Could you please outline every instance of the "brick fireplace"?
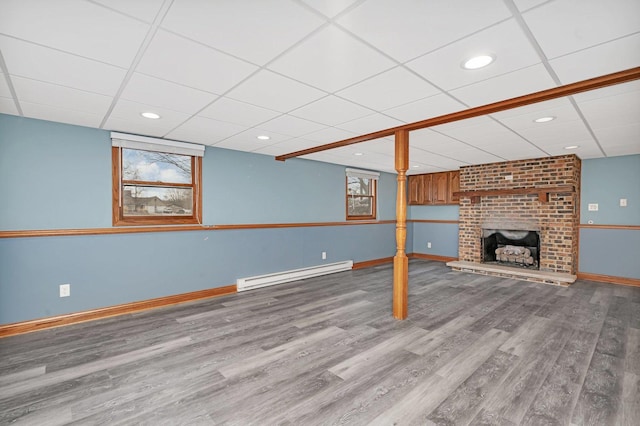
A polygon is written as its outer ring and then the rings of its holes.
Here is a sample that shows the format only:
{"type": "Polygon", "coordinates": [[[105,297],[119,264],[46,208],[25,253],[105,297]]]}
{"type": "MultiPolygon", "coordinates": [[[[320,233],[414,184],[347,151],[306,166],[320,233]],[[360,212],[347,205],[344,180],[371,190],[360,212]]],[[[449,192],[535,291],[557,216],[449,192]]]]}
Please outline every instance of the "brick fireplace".
{"type": "MultiPolygon", "coordinates": [[[[559,156],[461,167],[460,174],[459,258],[462,263],[482,264],[483,256],[483,237],[496,230],[503,230],[508,232],[527,231],[539,234],[539,259],[535,269],[555,275],[576,275],[577,267],[581,160],[575,155],[559,156]]],[[[514,268],[513,276],[518,277],[518,270],[514,268]]],[[[549,281],[544,279],[531,279],[535,281],[549,281]]],[[[509,274],[495,273],[508,276],[509,274]]]]}

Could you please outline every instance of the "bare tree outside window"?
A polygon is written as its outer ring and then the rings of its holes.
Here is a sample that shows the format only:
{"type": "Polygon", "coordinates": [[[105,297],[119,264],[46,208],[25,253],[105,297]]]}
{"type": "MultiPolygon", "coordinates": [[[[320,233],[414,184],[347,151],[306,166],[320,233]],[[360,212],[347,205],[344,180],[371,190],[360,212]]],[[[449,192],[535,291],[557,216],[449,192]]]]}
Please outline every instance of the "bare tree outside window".
{"type": "Polygon", "coordinates": [[[114,223],[123,224],[137,224],[146,222],[156,224],[166,223],[197,223],[195,196],[199,182],[195,182],[196,174],[194,168],[199,163],[200,159],[193,156],[125,148],[115,148],[119,156],[120,168],[120,179],[118,187],[120,193],[118,219],[114,219],[114,223]],[[181,222],[172,221],[171,218],[180,218],[181,222]],[[123,223],[131,220],[136,223],[123,223]]]}
{"type": "Polygon", "coordinates": [[[347,176],[347,219],[375,219],[376,213],[375,201],[376,195],[375,185],[376,181],[372,179],[360,177],[347,176]]]}

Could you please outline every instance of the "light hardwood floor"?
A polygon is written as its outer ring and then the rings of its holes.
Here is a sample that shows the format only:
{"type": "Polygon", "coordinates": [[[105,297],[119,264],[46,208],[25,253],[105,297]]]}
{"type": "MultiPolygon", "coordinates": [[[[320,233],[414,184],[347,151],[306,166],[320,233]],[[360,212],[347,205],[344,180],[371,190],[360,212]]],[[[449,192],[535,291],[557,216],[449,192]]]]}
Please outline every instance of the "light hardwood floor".
{"type": "Polygon", "coordinates": [[[332,424],[617,425],[640,425],[640,288],[580,281],[569,288],[454,272],[441,263],[416,260],[410,262],[409,320],[397,321],[391,317],[392,270],[390,265],[358,270],[157,310],[0,339],[0,424],[56,425],[61,424],[135,424],[328,425],[332,424]]]}

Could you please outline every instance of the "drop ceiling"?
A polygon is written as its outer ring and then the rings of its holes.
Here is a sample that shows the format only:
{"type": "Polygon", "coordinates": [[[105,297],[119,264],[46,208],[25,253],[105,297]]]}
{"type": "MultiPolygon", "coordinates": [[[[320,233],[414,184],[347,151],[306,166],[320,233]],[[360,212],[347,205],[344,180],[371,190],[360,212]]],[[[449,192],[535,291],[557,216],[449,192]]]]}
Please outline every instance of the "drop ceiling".
{"type": "MultiPolygon", "coordinates": [[[[639,66],[640,62],[640,1],[636,0],[245,0],[3,0],[0,4],[0,113],[190,142],[274,156],[639,66]],[[476,54],[492,54],[496,60],[484,69],[466,70],[460,64],[476,54]],[[141,112],[155,112],[162,117],[156,121],[141,117],[141,112]]],[[[574,153],[584,159],[640,153],[640,82],[636,81],[508,111],[412,132],[410,136],[411,174],[455,169],[464,165],[574,153]],[[535,118],[554,116],[553,122],[535,123],[535,118]]],[[[394,173],[393,140],[382,139],[308,155],[303,158],[394,173]]]]}

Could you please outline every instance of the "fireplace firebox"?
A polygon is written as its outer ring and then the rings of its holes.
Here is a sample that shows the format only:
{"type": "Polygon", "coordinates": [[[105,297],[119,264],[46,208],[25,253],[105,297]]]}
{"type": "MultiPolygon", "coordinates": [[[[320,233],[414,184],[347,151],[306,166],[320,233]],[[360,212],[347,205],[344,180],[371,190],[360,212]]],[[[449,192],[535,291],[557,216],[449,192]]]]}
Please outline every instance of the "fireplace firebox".
{"type": "Polygon", "coordinates": [[[516,267],[532,269],[540,269],[540,236],[538,231],[527,230],[482,229],[482,254],[481,261],[484,263],[493,263],[516,267]]]}

